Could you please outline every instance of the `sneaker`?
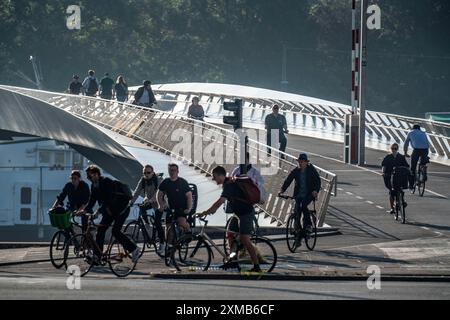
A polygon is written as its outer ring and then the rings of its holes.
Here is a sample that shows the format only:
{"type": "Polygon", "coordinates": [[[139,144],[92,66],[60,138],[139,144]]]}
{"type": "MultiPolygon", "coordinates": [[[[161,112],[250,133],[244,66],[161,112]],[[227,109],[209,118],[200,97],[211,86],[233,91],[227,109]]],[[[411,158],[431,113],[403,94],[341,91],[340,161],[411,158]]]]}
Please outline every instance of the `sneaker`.
{"type": "Polygon", "coordinates": [[[166,243],[161,243],[157,252],[159,253],[157,254],[163,255],[165,254],[166,248],[166,243]]]}
{"type": "Polygon", "coordinates": [[[136,247],[136,248],[132,253],[132,262],[135,263],[139,260],[140,257],[141,249],[140,247],[136,247]]]}
{"type": "Polygon", "coordinates": [[[405,209],[408,205],[407,202],[403,202],[403,206],[405,209]]]}
{"type": "Polygon", "coordinates": [[[390,213],[392,215],[394,215],[396,213],[395,209],[391,209],[391,210],[387,212],[390,213]]]}

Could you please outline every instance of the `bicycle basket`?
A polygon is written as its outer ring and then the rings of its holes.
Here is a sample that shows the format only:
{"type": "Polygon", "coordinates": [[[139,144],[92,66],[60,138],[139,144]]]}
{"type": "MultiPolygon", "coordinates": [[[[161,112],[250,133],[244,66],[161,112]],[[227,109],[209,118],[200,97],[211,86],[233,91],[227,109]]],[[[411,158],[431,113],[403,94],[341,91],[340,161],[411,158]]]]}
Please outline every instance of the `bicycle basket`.
{"type": "Polygon", "coordinates": [[[396,167],[394,170],[392,177],[392,185],[394,189],[395,190],[408,189],[408,183],[410,175],[411,174],[409,168],[405,167],[396,167]]]}
{"type": "Polygon", "coordinates": [[[61,229],[68,229],[71,225],[71,217],[72,213],[70,212],[61,213],[49,212],[49,216],[50,218],[51,224],[54,228],[61,229]]]}

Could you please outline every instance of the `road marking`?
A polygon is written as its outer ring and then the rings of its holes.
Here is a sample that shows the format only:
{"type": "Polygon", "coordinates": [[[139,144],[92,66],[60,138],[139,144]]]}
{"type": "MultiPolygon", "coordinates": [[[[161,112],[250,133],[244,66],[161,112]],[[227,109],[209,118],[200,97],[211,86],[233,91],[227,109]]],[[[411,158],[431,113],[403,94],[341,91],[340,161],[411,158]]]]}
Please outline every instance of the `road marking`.
{"type": "Polygon", "coordinates": [[[360,196],[356,196],[357,199],[361,200],[365,199],[364,198],[360,196]]]}
{"type": "Polygon", "coordinates": [[[381,206],[377,205],[376,207],[381,210],[385,210],[385,208],[381,206]]]}
{"type": "Polygon", "coordinates": [[[350,192],[346,192],[346,194],[350,195],[354,195],[354,194],[350,192]]]}
{"type": "Polygon", "coordinates": [[[422,229],[427,230],[431,230],[427,227],[422,227],[422,229]]]}
{"type": "Polygon", "coordinates": [[[389,258],[397,260],[402,260],[406,261],[411,260],[427,259],[445,256],[450,256],[450,239],[444,239],[439,237],[439,238],[399,241],[391,243],[374,244],[375,247],[383,251],[389,258]]]}
{"type": "Polygon", "coordinates": [[[337,188],[338,191],[343,191],[345,190],[341,188],[337,188]]]}
{"type": "Polygon", "coordinates": [[[374,202],[370,201],[367,201],[365,202],[371,205],[374,205],[374,202]]]}

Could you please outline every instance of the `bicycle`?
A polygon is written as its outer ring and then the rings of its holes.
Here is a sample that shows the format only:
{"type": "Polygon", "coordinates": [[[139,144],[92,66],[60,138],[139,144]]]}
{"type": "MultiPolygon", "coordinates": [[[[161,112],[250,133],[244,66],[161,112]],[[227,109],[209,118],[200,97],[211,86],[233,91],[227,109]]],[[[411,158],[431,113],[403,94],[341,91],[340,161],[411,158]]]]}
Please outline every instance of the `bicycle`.
{"type": "MultiPolygon", "coordinates": [[[[139,210],[139,216],[137,220],[132,221],[127,224],[123,232],[132,238],[133,240],[141,249],[140,258],[144,253],[146,248],[151,249],[152,245],[154,248],[156,253],[160,258],[164,258],[164,254],[158,251],[160,242],[160,240],[157,236],[157,230],[155,224],[155,215],[144,214],[142,210],[139,210]],[[146,218],[149,218],[148,223],[146,218]]],[[[140,208],[145,205],[141,204],[136,206],[140,208]]]]}
{"type": "Polygon", "coordinates": [[[415,182],[411,191],[412,194],[416,194],[415,193],[417,189],[420,197],[423,197],[425,192],[426,185],[427,179],[427,168],[428,168],[427,164],[422,164],[422,159],[421,157],[419,167],[416,173],[415,182]]]}
{"type": "MultiPolygon", "coordinates": [[[[60,269],[64,266],[66,262],[64,258],[67,244],[71,237],[75,235],[73,230],[73,226],[81,227],[75,220],[72,212],[68,211],[64,213],[53,213],[53,209],[48,212],[52,226],[59,230],[54,234],[50,243],[49,254],[51,263],[56,269],[60,269]]],[[[61,206],[60,209],[65,211],[61,206]]]]}
{"type": "MultiPolygon", "coordinates": [[[[304,239],[306,246],[310,251],[314,251],[317,241],[317,219],[316,202],[314,199],[314,209],[311,211],[310,209],[311,226],[311,230],[307,229],[304,229],[300,221],[301,215],[296,212],[296,205],[293,206],[292,212],[289,216],[286,226],[286,240],[288,248],[291,253],[295,253],[297,249],[301,246],[301,240],[304,239]]],[[[294,197],[280,195],[279,197],[283,199],[297,201],[294,197]]]]}
{"type": "MultiPolygon", "coordinates": [[[[250,270],[253,268],[253,263],[247,251],[241,243],[240,240],[240,236],[238,232],[228,231],[236,234],[231,250],[235,255],[229,255],[216,244],[208,235],[205,231],[208,225],[208,219],[200,214],[196,214],[194,215],[199,221],[204,222],[200,232],[195,236],[203,243],[212,251],[211,247],[215,249],[223,258],[223,264],[222,268],[226,270],[236,267],[240,272],[250,270]]],[[[265,273],[269,273],[273,271],[277,262],[277,253],[275,248],[269,239],[255,235],[252,235],[251,240],[257,253],[261,270],[265,273]]],[[[224,231],[222,228],[215,228],[219,230],[224,231]]]]}
{"type": "Polygon", "coordinates": [[[92,234],[98,229],[94,221],[96,214],[84,214],[87,218],[88,226],[85,232],[81,234],[73,236],[66,247],[65,256],[65,260],[71,261],[71,266],[76,266],[80,271],[80,276],[82,277],[89,273],[94,265],[106,266],[107,263],[111,271],[119,278],[124,278],[133,272],[136,266],[137,262],[133,262],[131,258],[131,253],[127,252],[118,241],[114,239],[113,235],[111,234],[107,249],[102,255],[98,262],[95,253],[101,251],[96,242],[92,234]]]}
{"type": "Polygon", "coordinates": [[[400,167],[394,167],[393,173],[391,178],[392,180],[392,187],[391,194],[393,194],[394,200],[395,220],[398,221],[400,215],[403,224],[407,223],[406,222],[406,209],[405,194],[403,190],[408,188],[408,178],[411,174],[409,167],[404,167],[398,166],[400,167]]]}

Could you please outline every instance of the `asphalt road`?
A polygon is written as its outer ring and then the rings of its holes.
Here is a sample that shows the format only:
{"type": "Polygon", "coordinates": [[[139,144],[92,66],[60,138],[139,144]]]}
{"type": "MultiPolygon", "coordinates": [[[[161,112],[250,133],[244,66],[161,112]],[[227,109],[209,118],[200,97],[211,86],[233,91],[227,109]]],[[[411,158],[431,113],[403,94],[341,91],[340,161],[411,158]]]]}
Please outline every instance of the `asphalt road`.
{"type": "Polygon", "coordinates": [[[162,300],[230,300],[292,300],[315,299],[376,299],[387,300],[398,299],[402,300],[431,299],[450,299],[450,286],[446,283],[415,283],[381,282],[381,290],[368,290],[366,282],[307,281],[303,282],[257,281],[242,281],[170,280],[152,280],[130,279],[125,280],[109,279],[82,279],[80,290],[67,290],[66,277],[44,277],[40,278],[28,277],[17,278],[0,276],[0,296],[4,299],[66,299],[70,300],[87,299],[120,299],[133,300],[137,299],[162,300]]]}

